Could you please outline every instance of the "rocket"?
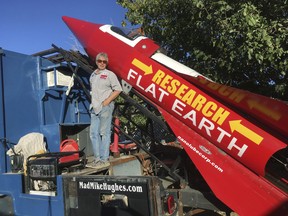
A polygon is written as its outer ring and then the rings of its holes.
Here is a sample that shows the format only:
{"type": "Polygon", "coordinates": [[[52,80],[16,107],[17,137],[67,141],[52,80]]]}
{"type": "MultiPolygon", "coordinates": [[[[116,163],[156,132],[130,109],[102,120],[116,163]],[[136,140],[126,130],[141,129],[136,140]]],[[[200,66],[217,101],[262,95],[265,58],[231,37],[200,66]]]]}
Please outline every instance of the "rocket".
{"type": "Polygon", "coordinates": [[[109,59],[108,68],[114,72],[129,88],[133,88],[157,107],[183,147],[215,195],[228,206],[240,215],[249,215],[288,214],[288,188],[287,169],[282,170],[277,172],[278,167],[273,167],[274,163],[280,162],[287,168],[288,144],[287,136],[288,132],[288,106],[283,102],[246,91],[215,83],[196,71],[176,61],[162,53],[159,45],[147,37],[136,32],[110,25],[99,24],[64,16],[63,20],[82,45],[89,57],[94,61],[97,54],[101,52],[107,52],[109,59]],[[280,182],[281,187],[276,185],[273,181],[269,181],[267,177],[271,176],[275,172],[276,182],[280,182]]]}

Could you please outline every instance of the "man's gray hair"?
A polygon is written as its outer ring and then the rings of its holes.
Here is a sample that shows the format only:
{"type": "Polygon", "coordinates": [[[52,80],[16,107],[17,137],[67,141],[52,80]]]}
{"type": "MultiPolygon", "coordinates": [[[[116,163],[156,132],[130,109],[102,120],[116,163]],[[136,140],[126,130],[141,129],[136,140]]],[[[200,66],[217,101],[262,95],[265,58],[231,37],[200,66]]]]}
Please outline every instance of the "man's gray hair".
{"type": "Polygon", "coordinates": [[[105,61],[106,59],[108,63],[108,55],[109,54],[102,52],[98,54],[97,54],[96,58],[96,62],[100,57],[104,57],[105,59],[105,61]]]}

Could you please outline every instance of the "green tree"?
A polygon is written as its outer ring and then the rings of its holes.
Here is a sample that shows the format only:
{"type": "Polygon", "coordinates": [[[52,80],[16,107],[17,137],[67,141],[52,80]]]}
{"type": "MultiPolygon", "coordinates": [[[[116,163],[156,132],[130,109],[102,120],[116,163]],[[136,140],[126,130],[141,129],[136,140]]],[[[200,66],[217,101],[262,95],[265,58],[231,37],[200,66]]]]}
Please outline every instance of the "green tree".
{"type": "MultiPolygon", "coordinates": [[[[215,81],[233,86],[238,87],[269,96],[279,98],[284,100],[288,100],[288,21],[288,0],[252,0],[248,1],[228,0],[166,0],[117,0],[118,4],[127,9],[125,17],[132,25],[141,25],[148,36],[157,42],[167,50],[168,55],[177,60],[194,69],[215,81]]],[[[125,26],[125,19],[122,24],[125,26]]]]}

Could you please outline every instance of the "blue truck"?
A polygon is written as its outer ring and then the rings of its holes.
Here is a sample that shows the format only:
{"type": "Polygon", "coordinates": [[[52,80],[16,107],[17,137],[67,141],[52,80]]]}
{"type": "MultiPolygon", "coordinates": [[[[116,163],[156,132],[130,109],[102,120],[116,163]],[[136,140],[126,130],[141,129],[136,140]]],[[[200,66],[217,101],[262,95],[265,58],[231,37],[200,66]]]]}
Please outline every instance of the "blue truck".
{"type": "MultiPolygon", "coordinates": [[[[0,215],[24,215],[28,216],[51,215],[174,215],[183,215],[183,206],[196,206],[214,211],[218,208],[204,197],[202,193],[195,191],[183,190],[181,196],[181,203],[179,197],[179,191],[176,187],[164,188],[159,176],[171,176],[170,184],[178,182],[179,188],[184,188],[185,180],[177,168],[170,168],[151,151],[152,142],[163,142],[163,138],[156,137],[164,133],[167,139],[169,135],[167,127],[151,109],[149,103],[145,101],[145,106],[141,106],[139,100],[136,101],[130,97],[123,95],[124,111],[128,107],[137,110],[142,109],[142,115],[153,117],[146,121],[150,128],[155,123],[161,126],[153,139],[147,137],[147,128],[145,133],[139,130],[140,126],[134,125],[135,133],[128,135],[126,125],[118,129],[118,134],[114,134],[114,141],[119,140],[119,145],[123,147],[121,151],[113,151],[110,167],[99,170],[84,167],[92,153],[89,136],[90,117],[89,112],[90,99],[89,84],[89,78],[94,66],[80,52],[64,50],[54,45],[52,48],[32,55],[18,53],[4,49],[0,49],[0,144],[0,215]],[[120,134],[125,135],[122,143],[120,134]]],[[[133,123],[130,110],[127,116],[129,124],[133,123]]],[[[139,115],[139,111],[134,111],[134,115],[139,115]]],[[[181,150],[180,146],[171,148],[181,150]]]]}

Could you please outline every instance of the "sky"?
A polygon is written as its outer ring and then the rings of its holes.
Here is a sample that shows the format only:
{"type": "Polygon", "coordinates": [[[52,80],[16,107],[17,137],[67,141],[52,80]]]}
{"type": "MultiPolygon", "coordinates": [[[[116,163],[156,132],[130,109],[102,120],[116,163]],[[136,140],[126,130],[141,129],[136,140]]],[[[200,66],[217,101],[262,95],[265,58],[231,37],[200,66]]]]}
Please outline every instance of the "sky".
{"type": "Polygon", "coordinates": [[[52,48],[51,44],[54,44],[59,47],[66,49],[73,49],[80,46],[77,40],[62,20],[62,16],[67,16],[95,23],[106,24],[111,24],[120,27],[122,20],[124,20],[126,10],[116,3],[116,0],[51,0],[47,1],[41,0],[2,0],[0,4],[0,47],[3,49],[30,55],[38,52],[52,48]]]}

